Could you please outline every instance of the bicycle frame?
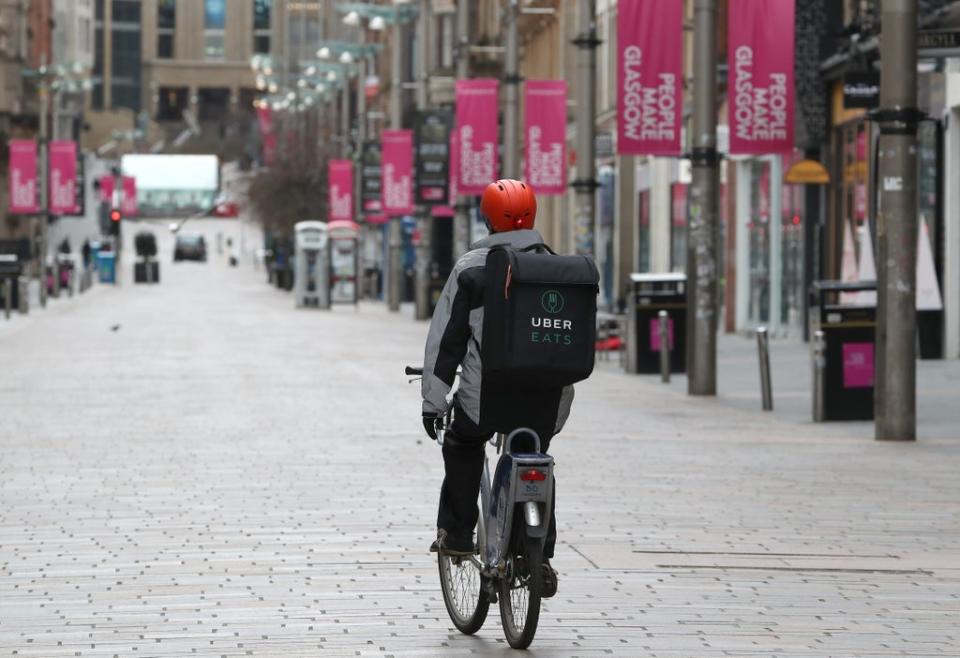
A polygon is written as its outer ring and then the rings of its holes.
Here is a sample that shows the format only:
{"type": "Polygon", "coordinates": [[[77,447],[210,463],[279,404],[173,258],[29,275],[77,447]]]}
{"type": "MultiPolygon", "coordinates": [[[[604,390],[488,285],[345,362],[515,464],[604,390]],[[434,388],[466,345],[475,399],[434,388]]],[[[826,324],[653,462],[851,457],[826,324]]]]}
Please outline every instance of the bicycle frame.
{"type": "Polygon", "coordinates": [[[514,513],[519,503],[523,504],[524,521],[528,536],[544,541],[547,533],[553,501],[553,458],[540,452],[540,438],[531,430],[523,428],[512,431],[505,439],[500,434],[493,440],[498,449],[503,448],[493,480],[490,476],[489,461],[485,454],[483,473],[481,481],[481,505],[478,534],[484,550],[482,570],[488,577],[503,577],[506,573],[507,560],[514,523],[514,513]],[[531,453],[513,453],[512,448],[513,441],[519,434],[534,437],[535,452],[531,453]],[[537,479],[523,480],[520,475],[531,470],[538,471],[537,479]]]}

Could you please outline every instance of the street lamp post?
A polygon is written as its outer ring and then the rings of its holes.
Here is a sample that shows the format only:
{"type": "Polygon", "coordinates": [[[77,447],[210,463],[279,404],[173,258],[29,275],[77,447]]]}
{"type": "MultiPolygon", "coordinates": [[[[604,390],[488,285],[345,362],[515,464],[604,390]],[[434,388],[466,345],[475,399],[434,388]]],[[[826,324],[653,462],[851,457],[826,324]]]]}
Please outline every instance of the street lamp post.
{"type": "Polygon", "coordinates": [[[595,0],[579,0],[579,33],[573,42],[578,49],[577,62],[577,93],[576,138],[577,147],[576,178],[572,184],[576,192],[574,228],[575,250],[577,254],[594,256],[594,230],[596,175],[594,135],[596,107],[595,85],[596,77],[596,49],[600,42],[596,33],[595,0]]]}
{"type": "Polygon", "coordinates": [[[519,87],[521,80],[518,70],[518,19],[519,9],[517,0],[507,0],[504,15],[506,43],[505,49],[504,84],[504,171],[503,175],[507,178],[520,178],[519,165],[519,87]]]}
{"type": "Polygon", "coordinates": [[[716,394],[717,267],[717,237],[719,194],[719,161],[716,138],[717,109],[716,100],[716,28],[717,0],[696,0],[694,20],[694,92],[692,167],[692,181],[690,189],[689,237],[687,262],[688,282],[687,294],[690,322],[688,326],[689,366],[688,391],[690,395],[712,396],[716,394]]]}
{"type": "Polygon", "coordinates": [[[918,234],[917,201],[917,125],[921,115],[917,107],[917,3],[913,0],[883,0],[882,10],[880,110],[875,113],[880,126],[879,158],[880,210],[877,220],[877,232],[879,240],[878,320],[877,327],[878,368],[875,398],[875,439],[913,441],[916,437],[916,273],[918,234]]]}
{"type": "MultiPolygon", "coordinates": [[[[417,222],[419,230],[419,238],[415,255],[415,319],[420,320],[430,319],[430,290],[430,260],[433,222],[430,207],[426,205],[417,205],[417,222]]],[[[429,46],[430,0],[421,0],[421,6],[417,28],[417,60],[418,64],[417,81],[417,109],[421,111],[429,107],[429,65],[428,60],[429,46]]]]}
{"type": "MultiPolygon", "coordinates": [[[[456,21],[457,31],[457,51],[456,74],[458,80],[465,80],[469,78],[470,69],[469,50],[469,4],[465,2],[458,2],[457,7],[456,21]]],[[[454,259],[458,258],[469,250],[470,238],[470,204],[469,197],[462,196],[451,200],[455,208],[454,227],[454,259]]],[[[457,177],[458,172],[452,174],[457,177]]]]}

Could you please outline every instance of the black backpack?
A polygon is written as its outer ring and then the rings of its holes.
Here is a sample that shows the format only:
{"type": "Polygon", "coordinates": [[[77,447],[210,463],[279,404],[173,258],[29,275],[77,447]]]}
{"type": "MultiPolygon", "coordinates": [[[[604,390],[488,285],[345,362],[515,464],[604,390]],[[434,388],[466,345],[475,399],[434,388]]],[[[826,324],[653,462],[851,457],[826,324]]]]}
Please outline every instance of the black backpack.
{"type": "Polygon", "coordinates": [[[592,259],[585,256],[558,256],[542,244],[526,250],[519,250],[506,246],[492,247],[487,256],[485,267],[484,312],[481,354],[483,380],[485,385],[491,383],[524,388],[557,388],[588,378],[594,367],[596,331],[596,310],[599,274],[592,259]],[[536,253],[535,249],[546,249],[550,253],[536,253]]]}

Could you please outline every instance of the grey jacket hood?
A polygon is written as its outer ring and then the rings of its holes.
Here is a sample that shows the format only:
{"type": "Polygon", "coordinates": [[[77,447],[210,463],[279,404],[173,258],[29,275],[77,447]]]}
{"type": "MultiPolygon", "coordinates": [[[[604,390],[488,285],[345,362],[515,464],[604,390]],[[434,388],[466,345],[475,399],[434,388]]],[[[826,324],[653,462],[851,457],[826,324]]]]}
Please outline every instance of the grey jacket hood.
{"type": "Polygon", "coordinates": [[[489,249],[496,246],[504,245],[508,245],[516,249],[525,249],[538,245],[544,245],[544,240],[540,233],[534,229],[523,229],[509,232],[493,233],[479,240],[472,245],[470,249],[489,249]]]}

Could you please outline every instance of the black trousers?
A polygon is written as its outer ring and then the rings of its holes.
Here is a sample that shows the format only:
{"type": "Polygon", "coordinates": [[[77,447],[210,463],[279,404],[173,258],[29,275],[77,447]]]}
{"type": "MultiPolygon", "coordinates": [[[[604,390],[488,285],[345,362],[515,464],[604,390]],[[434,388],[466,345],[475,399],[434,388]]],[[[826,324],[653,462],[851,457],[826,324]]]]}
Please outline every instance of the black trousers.
{"type": "MultiPolygon", "coordinates": [[[[455,540],[463,542],[471,538],[478,519],[478,499],[483,469],[485,444],[493,435],[493,431],[486,431],[469,420],[464,413],[455,411],[453,423],[445,436],[442,449],[445,471],[440,497],[437,526],[445,530],[455,540]]],[[[548,530],[545,540],[544,557],[549,559],[553,557],[556,541],[556,488],[554,483],[553,502],[548,530]]],[[[541,452],[548,453],[552,436],[546,432],[540,434],[541,452]]]]}

